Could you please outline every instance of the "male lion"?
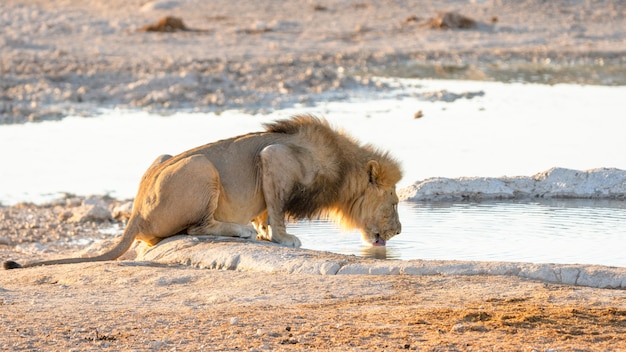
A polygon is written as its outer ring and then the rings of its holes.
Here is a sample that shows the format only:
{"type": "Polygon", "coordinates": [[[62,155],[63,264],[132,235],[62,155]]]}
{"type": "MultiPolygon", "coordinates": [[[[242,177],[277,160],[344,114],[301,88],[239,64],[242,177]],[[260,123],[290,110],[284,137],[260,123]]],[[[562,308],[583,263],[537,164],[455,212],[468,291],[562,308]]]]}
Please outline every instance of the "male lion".
{"type": "MultiPolygon", "coordinates": [[[[402,230],[397,211],[398,198],[394,187],[402,175],[399,165],[388,153],[381,152],[369,145],[361,146],[353,139],[332,129],[326,121],[306,115],[265,124],[266,131],[230,138],[196,148],[173,157],[166,155],[159,157],[142,177],[129,221],[119,243],[102,255],[86,258],[71,258],[30,263],[23,267],[58,264],[115,260],[126,252],[136,238],[153,246],[163,239],[177,234],[230,236],[247,238],[254,237],[297,248],[302,244],[298,238],[286,232],[285,217],[297,219],[329,216],[349,228],[360,228],[364,240],[374,245],[383,245],[402,230]]],[[[5,269],[22,267],[13,261],[4,262],[5,269]]]]}

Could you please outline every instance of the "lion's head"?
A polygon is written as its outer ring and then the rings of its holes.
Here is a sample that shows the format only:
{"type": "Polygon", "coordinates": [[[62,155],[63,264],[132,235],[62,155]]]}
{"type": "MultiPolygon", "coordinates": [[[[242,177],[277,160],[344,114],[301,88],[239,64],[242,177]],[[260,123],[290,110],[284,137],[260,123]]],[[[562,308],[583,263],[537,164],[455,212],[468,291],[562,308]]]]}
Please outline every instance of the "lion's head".
{"type": "Polygon", "coordinates": [[[396,183],[402,178],[402,173],[397,162],[386,153],[377,155],[377,160],[371,160],[367,162],[359,182],[354,182],[355,192],[353,198],[345,202],[345,207],[334,210],[334,217],[339,220],[344,227],[359,229],[365,242],[374,246],[385,246],[387,241],[402,231],[398,213],[398,197],[396,193],[396,183]]]}
{"type": "Polygon", "coordinates": [[[382,165],[377,161],[372,160],[367,163],[368,183],[363,193],[359,199],[361,206],[355,214],[355,220],[359,221],[362,235],[364,241],[375,246],[384,246],[389,239],[401,232],[401,225],[398,214],[398,204],[399,200],[397,195],[395,186],[401,175],[399,169],[393,165],[382,165]]]}

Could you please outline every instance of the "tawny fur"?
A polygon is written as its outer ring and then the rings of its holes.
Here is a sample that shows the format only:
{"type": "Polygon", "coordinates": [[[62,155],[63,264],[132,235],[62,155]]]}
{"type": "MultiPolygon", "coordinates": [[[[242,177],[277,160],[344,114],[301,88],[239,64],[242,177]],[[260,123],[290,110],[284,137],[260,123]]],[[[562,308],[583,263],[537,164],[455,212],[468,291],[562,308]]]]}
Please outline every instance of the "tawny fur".
{"type": "MultiPolygon", "coordinates": [[[[300,218],[330,217],[346,227],[360,229],[366,242],[381,244],[402,231],[397,212],[398,199],[394,186],[403,177],[398,162],[388,154],[368,145],[360,145],[357,141],[343,133],[332,129],[326,121],[309,115],[302,115],[265,125],[266,131],[231,138],[198,147],[173,157],[168,155],[160,156],[142,177],[130,219],[118,245],[98,257],[72,258],[30,263],[23,266],[29,266],[115,260],[130,248],[134,240],[141,240],[153,246],[163,239],[177,234],[255,237],[294,247],[301,246],[298,238],[286,232],[285,218],[300,218]]],[[[9,260],[3,265],[8,269],[23,267],[9,260]]]]}

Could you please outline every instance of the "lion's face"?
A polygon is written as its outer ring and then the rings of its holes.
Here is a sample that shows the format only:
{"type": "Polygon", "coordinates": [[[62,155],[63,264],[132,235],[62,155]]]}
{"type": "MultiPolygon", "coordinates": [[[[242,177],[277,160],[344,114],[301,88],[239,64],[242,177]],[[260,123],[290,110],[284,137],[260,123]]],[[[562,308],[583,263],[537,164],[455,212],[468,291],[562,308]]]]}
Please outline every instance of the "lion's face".
{"type": "Polygon", "coordinates": [[[367,204],[368,211],[361,230],[364,241],[374,246],[385,246],[387,241],[401,232],[401,225],[398,214],[398,204],[399,200],[394,186],[390,187],[383,187],[370,185],[364,195],[364,200],[363,204],[367,204]]]}

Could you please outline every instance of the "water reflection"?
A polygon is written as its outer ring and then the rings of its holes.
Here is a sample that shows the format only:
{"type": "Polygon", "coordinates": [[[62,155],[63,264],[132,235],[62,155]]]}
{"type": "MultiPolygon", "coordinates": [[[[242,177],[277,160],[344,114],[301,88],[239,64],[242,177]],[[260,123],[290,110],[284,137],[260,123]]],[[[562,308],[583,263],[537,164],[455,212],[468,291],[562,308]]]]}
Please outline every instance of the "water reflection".
{"type": "Polygon", "coordinates": [[[394,245],[388,246],[372,246],[365,244],[361,246],[360,252],[360,256],[365,258],[380,259],[402,259],[401,252],[396,249],[394,245]]]}
{"type": "Polygon", "coordinates": [[[401,203],[399,209],[404,232],[388,241],[387,247],[374,247],[364,244],[358,231],[341,231],[336,224],[320,220],[292,223],[288,230],[301,238],[304,248],[379,259],[421,259],[502,261],[548,263],[596,264],[626,267],[626,259],[621,251],[626,240],[626,202],[615,200],[542,200],[529,202],[432,203],[401,203]]]}
{"type": "Polygon", "coordinates": [[[363,246],[360,253],[361,256],[366,258],[381,259],[388,259],[387,254],[387,250],[386,246],[363,246]]]}

